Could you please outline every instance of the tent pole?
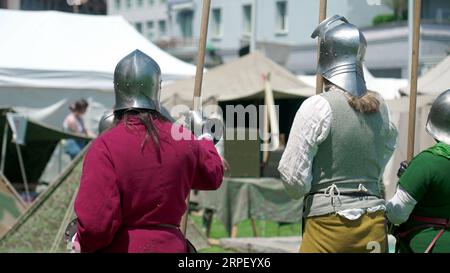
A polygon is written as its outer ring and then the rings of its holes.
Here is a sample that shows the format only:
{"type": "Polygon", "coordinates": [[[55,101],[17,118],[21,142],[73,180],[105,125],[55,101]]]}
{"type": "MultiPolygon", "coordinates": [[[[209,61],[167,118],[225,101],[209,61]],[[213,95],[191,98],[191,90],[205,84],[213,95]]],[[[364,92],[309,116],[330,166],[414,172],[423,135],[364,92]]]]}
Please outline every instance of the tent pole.
{"type": "Polygon", "coordinates": [[[73,210],[78,191],[76,189],[73,194],[67,210],[65,214],[62,222],[59,228],[51,247],[49,251],[51,253],[55,253],[58,249],[59,245],[58,244],[61,240],[68,225],[71,220],[70,217],[73,210]]]}
{"type": "Polygon", "coordinates": [[[3,131],[2,145],[0,169],[0,173],[4,174],[4,169],[6,156],[7,144],[8,128],[9,130],[8,123],[5,119],[4,133],[3,131]]]}
{"type": "Polygon", "coordinates": [[[59,175],[62,171],[62,151],[64,147],[63,146],[62,141],[60,141],[58,145],[59,146],[58,149],[59,150],[58,153],[58,173],[59,175]]]}
{"type": "MultiPolygon", "coordinates": [[[[201,26],[197,63],[197,67],[195,79],[193,106],[193,111],[200,111],[202,106],[202,101],[201,97],[202,93],[202,86],[205,58],[207,38],[208,26],[210,12],[211,0],[203,0],[203,5],[201,26]]],[[[189,210],[190,195],[187,196],[186,202],[187,208],[185,213],[182,218],[180,228],[183,234],[186,236],[187,227],[189,210]]]]}
{"type": "MultiPolygon", "coordinates": [[[[319,24],[326,19],[327,13],[327,0],[320,0],[319,17],[319,24]]],[[[323,91],[323,78],[321,75],[317,74],[316,85],[316,94],[321,94],[323,91]]],[[[317,45],[318,51],[318,60],[319,60],[321,48],[320,50],[320,44],[321,42],[319,37],[318,42],[318,47],[317,45]]]]}
{"type": "Polygon", "coordinates": [[[29,202],[31,200],[29,191],[27,178],[23,161],[22,154],[19,144],[16,143],[15,145],[16,147],[19,163],[20,168],[23,179],[26,194],[27,202],[29,202]]]}
{"type": "Polygon", "coordinates": [[[264,116],[263,133],[264,141],[263,162],[265,168],[269,158],[269,125],[270,127],[269,122],[270,122],[269,117],[269,105],[268,94],[267,90],[268,86],[267,83],[269,75],[265,76],[264,77],[264,83],[266,87],[266,90],[264,98],[264,116]]]}
{"type": "Polygon", "coordinates": [[[411,61],[411,65],[410,94],[409,118],[408,141],[408,151],[407,158],[409,162],[413,159],[415,151],[415,139],[416,117],[417,98],[418,76],[419,61],[420,47],[420,34],[421,12],[421,0],[415,0],[414,2],[413,37],[413,43],[411,61]]]}
{"type": "Polygon", "coordinates": [[[250,53],[254,53],[256,50],[257,31],[257,16],[256,18],[257,10],[257,0],[253,0],[252,3],[252,12],[251,17],[252,15],[252,21],[251,26],[252,24],[252,29],[250,41],[250,53]]]}

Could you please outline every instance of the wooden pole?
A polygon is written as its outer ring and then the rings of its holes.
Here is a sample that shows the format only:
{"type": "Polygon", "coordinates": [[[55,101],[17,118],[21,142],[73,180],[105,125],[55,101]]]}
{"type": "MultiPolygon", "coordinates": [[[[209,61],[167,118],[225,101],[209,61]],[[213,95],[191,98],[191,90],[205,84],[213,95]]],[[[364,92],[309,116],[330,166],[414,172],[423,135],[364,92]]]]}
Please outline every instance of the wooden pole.
{"type": "Polygon", "coordinates": [[[206,49],[208,26],[211,0],[203,0],[203,9],[202,16],[201,29],[199,41],[199,45],[197,61],[197,67],[195,79],[194,93],[193,110],[197,111],[201,109],[202,102],[201,99],[202,89],[203,75],[205,60],[206,49]]]}
{"type": "MultiPolygon", "coordinates": [[[[203,6],[201,26],[197,63],[197,67],[195,79],[193,106],[193,111],[200,111],[202,104],[201,93],[202,95],[202,89],[203,75],[205,60],[206,48],[208,28],[211,0],[203,0],[203,6]]],[[[186,235],[187,226],[189,210],[189,206],[190,196],[188,196],[186,201],[187,209],[181,221],[181,230],[184,235],[186,235]]]]}
{"type": "Polygon", "coordinates": [[[415,0],[414,3],[413,35],[413,44],[411,60],[411,66],[410,93],[409,119],[408,140],[408,149],[407,158],[409,162],[413,159],[415,150],[415,136],[416,118],[417,96],[418,74],[419,63],[420,43],[420,34],[421,12],[421,0],[415,0]]]}
{"type": "Polygon", "coordinates": [[[18,157],[19,165],[23,180],[24,186],[25,191],[27,200],[26,203],[30,203],[31,201],[27,178],[25,168],[21,150],[19,144],[17,143],[15,143],[17,155],[18,157]]]}
{"type": "Polygon", "coordinates": [[[263,129],[264,143],[263,160],[263,164],[265,164],[268,162],[269,158],[269,117],[268,100],[267,95],[265,95],[264,104],[264,116],[263,129]]]}
{"type": "MultiPolygon", "coordinates": [[[[320,0],[319,17],[319,24],[326,19],[327,13],[327,0],[320,0]]],[[[323,78],[322,76],[318,74],[317,76],[316,83],[316,93],[319,94],[323,92],[323,78]]],[[[320,53],[320,44],[321,42],[319,37],[318,44],[318,59],[319,61],[320,53]]]]}
{"type": "Polygon", "coordinates": [[[4,174],[4,169],[6,157],[7,145],[8,128],[8,122],[5,118],[5,123],[3,135],[2,142],[2,146],[0,162],[0,173],[4,174]]]}

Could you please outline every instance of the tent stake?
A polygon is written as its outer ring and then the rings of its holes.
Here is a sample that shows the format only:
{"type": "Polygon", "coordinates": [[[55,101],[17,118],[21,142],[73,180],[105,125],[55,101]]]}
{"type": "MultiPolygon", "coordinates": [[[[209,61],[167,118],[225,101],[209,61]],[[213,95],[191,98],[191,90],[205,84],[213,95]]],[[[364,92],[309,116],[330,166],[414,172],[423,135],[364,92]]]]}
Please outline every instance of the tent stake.
{"type": "MultiPolygon", "coordinates": [[[[207,39],[208,25],[210,10],[211,0],[203,0],[203,6],[201,26],[197,63],[197,67],[195,79],[194,95],[193,102],[193,111],[200,111],[202,106],[202,101],[201,97],[202,93],[202,86],[204,67],[205,61],[206,45],[207,39]]],[[[181,230],[184,235],[186,235],[188,219],[189,209],[190,195],[188,195],[186,202],[187,208],[185,213],[181,221],[181,230]]]]}
{"type": "MultiPolygon", "coordinates": [[[[319,24],[326,19],[327,13],[327,0],[320,0],[319,19],[319,24]]],[[[321,75],[317,74],[316,83],[316,94],[321,94],[323,91],[323,78],[321,75]]],[[[318,47],[317,45],[318,51],[318,59],[319,61],[321,49],[320,44],[321,42],[319,38],[318,41],[318,47]]]]}
{"type": "Polygon", "coordinates": [[[412,59],[411,63],[412,67],[411,66],[410,93],[409,119],[408,138],[408,151],[407,158],[409,162],[413,159],[415,151],[415,140],[416,118],[417,96],[418,74],[420,42],[420,34],[421,12],[421,0],[415,0],[414,2],[413,37],[413,47],[411,59],[412,59]]]}

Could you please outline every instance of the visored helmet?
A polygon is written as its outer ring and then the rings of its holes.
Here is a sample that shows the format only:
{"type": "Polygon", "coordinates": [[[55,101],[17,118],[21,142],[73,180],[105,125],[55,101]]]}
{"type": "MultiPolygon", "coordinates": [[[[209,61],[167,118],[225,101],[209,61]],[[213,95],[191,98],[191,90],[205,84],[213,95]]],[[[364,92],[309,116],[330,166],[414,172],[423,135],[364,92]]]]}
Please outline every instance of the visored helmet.
{"type": "Polygon", "coordinates": [[[320,45],[320,51],[318,71],[323,77],[335,85],[339,87],[353,96],[358,97],[362,97],[367,93],[367,89],[362,66],[367,46],[367,42],[362,32],[354,25],[349,23],[346,18],[337,15],[328,18],[324,21],[316,28],[311,37],[314,38],[319,37],[320,45]]]}

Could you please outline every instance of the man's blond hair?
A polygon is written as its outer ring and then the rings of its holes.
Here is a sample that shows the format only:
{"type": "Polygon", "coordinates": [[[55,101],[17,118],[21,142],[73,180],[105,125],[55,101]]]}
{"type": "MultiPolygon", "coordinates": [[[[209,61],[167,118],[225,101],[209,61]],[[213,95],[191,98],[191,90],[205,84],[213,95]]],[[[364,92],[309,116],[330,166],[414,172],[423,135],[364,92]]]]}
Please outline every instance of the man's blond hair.
{"type": "Polygon", "coordinates": [[[349,104],[353,109],[361,113],[367,114],[374,113],[378,113],[380,110],[380,104],[379,96],[376,92],[368,91],[367,94],[361,97],[357,97],[353,96],[347,92],[344,91],[342,89],[325,79],[324,80],[325,88],[326,92],[335,90],[339,90],[343,91],[346,97],[349,104]]]}

